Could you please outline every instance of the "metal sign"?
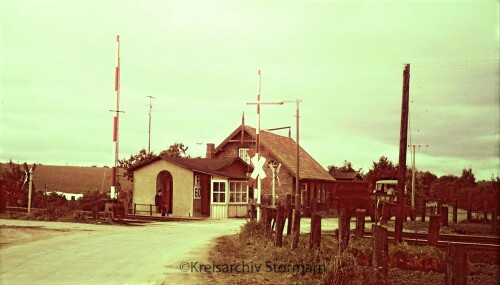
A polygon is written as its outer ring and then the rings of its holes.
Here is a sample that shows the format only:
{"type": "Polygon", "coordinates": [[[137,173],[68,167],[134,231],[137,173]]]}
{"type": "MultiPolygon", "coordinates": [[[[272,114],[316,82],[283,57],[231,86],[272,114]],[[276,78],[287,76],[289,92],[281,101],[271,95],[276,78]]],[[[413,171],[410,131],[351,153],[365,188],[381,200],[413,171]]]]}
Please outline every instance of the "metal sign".
{"type": "Polygon", "coordinates": [[[201,199],[201,187],[197,186],[195,186],[193,191],[193,195],[194,199],[201,199]]]}

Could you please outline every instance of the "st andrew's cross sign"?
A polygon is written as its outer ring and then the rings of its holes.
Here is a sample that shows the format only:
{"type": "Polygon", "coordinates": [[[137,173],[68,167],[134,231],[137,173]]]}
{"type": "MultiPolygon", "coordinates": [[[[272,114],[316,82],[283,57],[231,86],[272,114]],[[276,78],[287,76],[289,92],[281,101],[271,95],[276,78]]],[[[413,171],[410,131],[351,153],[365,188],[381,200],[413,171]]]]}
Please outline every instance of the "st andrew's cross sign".
{"type": "Polygon", "coordinates": [[[265,151],[261,153],[260,157],[252,150],[248,150],[248,155],[254,168],[247,183],[249,187],[254,187],[257,179],[260,178],[263,185],[270,186],[270,184],[269,179],[266,179],[267,175],[265,173],[264,168],[263,168],[269,155],[269,151],[265,151]]]}

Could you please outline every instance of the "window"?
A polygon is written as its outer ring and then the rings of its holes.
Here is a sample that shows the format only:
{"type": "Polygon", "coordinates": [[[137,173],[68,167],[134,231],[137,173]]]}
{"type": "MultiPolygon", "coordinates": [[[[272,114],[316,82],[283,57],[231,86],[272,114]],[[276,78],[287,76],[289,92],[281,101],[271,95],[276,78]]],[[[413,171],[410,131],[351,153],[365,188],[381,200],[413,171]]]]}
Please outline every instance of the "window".
{"type": "Polygon", "coordinates": [[[229,202],[232,203],[247,203],[248,193],[248,187],[246,182],[242,181],[233,181],[235,182],[230,182],[230,198],[229,202]]]}
{"type": "Polygon", "coordinates": [[[248,156],[248,152],[249,148],[239,148],[239,157],[247,163],[250,164],[250,157],[248,156]]]}
{"type": "Polygon", "coordinates": [[[215,181],[213,182],[212,197],[212,202],[215,203],[225,203],[226,201],[226,183],[224,182],[219,182],[215,181]]]}

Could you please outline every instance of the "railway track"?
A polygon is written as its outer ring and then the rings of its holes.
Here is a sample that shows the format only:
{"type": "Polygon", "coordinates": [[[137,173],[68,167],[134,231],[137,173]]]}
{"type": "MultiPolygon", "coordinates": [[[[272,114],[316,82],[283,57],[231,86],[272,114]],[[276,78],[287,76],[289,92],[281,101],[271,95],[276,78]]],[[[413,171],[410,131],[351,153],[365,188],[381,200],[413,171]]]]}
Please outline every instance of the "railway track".
{"type": "MultiPolygon", "coordinates": [[[[496,251],[500,253],[500,237],[485,236],[467,235],[460,235],[440,234],[438,237],[438,248],[446,248],[449,244],[453,244],[465,247],[470,250],[485,251],[496,251]]],[[[427,245],[427,238],[428,234],[424,233],[417,233],[403,232],[403,240],[409,244],[423,245],[427,245]]],[[[388,232],[388,240],[394,242],[394,232],[388,232]]],[[[370,237],[372,236],[371,232],[365,232],[365,237],[370,237]]]]}

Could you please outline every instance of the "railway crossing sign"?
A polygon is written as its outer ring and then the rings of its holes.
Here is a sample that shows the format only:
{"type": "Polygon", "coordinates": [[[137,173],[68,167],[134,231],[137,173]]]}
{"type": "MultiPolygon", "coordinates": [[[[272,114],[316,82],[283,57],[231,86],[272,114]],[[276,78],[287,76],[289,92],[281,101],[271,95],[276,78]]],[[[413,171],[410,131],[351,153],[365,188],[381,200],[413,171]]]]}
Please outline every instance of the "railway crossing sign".
{"type": "Polygon", "coordinates": [[[269,158],[269,151],[264,151],[259,158],[253,150],[248,150],[248,155],[254,168],[247,183],[249,187],[253,187],[257,179],[260,177],[261,181],[265,184],[269,182],[265,179],[267,176],[264,170],[264,166],[268,156],[269,158]]]}

